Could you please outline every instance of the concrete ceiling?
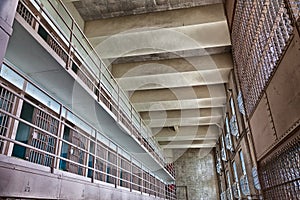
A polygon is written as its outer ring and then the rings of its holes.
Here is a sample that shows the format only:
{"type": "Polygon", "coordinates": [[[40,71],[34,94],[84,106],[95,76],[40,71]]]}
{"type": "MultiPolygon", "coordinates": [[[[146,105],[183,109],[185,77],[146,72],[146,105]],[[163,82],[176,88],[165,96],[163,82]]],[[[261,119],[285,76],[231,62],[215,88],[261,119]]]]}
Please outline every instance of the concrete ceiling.
{"type": "Polygon", "coordinates": [[[82,17],[86,20],[84,31],[92,44],[108,66],[114,76],[130,98],[134,106],[151,129],[155,138],[164,149],[189,148],[210,148],[214,147],[218,136],[224,115],[224,107],[226,100],[225,85],[228,81],[229,74],[233,67],[231,53],[231,43],[223,5],[221,0],[137,0],[133,1],[123,0],[108,0],[104,1],[88,0],[80,0],[72,2],[82,17]]]}
{"type": "Polygon", "coordinates": [[[194,7],[208,5],[214,3],[222,3],[222,0],[64,0],[67,2],[72,2],[76,8],[81,14],[82,18],[86,21],[101,19],[115,17],[148,13],[170,10],[194,7]]]}

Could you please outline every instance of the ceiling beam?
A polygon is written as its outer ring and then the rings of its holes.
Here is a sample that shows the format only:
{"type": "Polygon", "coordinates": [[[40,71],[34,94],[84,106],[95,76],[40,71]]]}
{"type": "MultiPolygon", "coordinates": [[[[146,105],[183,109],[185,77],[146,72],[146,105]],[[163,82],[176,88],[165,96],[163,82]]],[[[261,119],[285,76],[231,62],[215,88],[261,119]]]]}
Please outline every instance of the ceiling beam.
{"type": "Polygon", "coordinates": [[[142,76],[168,74],[175,73],[188,72],[192,72],[204,70],[215,70],[222,69],[233,68],[232,57],[230,53],[220,53],[222,54],[199,56],[195,57],[183,58],[168,59],[162,60],[150,60],[137,62],[133,62],[135,61],[118,64],[113,63],[112,68],[112,73],[115,78],[127,77],[131,77],[142,76]]]}
{"type": "Polygon", "coordinates": [[[170,101],[175,100],[177,101],[193,99],[201,99],[217,97],[224,97],[226,96],[225,92],[225,88],[223,84],[218,84],[216,85],[210,85],[200,86],[190,87],[172,88],[149,90],[137,90],[130,94],[130,99],[132,103],[140,103],[166,101],[170,101]]]}
{"type": "Polygon", "coordinates": [[[155,28],[168,28],[185,26],[189,26],[193,25],[206,23],[211,22],[216,22],[226,20],[224,9],[222,4],[214,4],[216,5],[201,6],[192,8],[173,10],[169,11],[146,13],[147,14],[134,15],[104,19],[88,21],[86,23],[85,29],[85,33],[88,38],[92,38],[102,36],[108,36],[121,33],[127,32],[131,32],[142,31],[150,27],[155,28]]]}
{"type": "Polygon", "coordinates": [[[170,149],[191,148],[212,148],[216,146],[216,142],[212,140],[211,141],[207,140],[208,141],[200,141],[202,142],[194,141],[182,141],[164,142],[159,142],[161,148],[166,149],[170,149]]]}
{"type": "Polygon", "coordinates": [[[144,120],[145,124],[149,127],[151,128],[156,127],[161,127],[180,126],[192,126],[211,125],[220,124],[223,117],[221,114],[220,116],[216,116],[200,117],[189,117],[175,118],[155,119],[144,120]]]}
{"type": "Polygon", "coordinates": [[[214,98],[208,98],[196,99],[180,100],[175,100],[156,102],[145,102],[135,103],[133,104],[135,108],[138,112],[147,111],[172,110],[189,109],[210,108],[221,107],[225,107],[226,99],[226,97],[216,97],[214,98]]]}
{"type": "Polygon", "coordinates": [[[214,47],[226,46],[231,44],[226,20],[222,21],[214,22],[189,26],[185,26],[174,28],[161,29],[153,28],[137,32],[122,33],[111,36],[105,36],[89,38],[90,41],[95,48],[98,54],[104,59],[116,59],[120,57],[141,56],[151,54],[189,50],[214,47]]]}
{"type": "Polygon", "coordinates": [[[140,112],[140,116],[145,120],[158,119],[172,118],[189,117],[200,117],[216,116],[223,115],[223,108],[202,108],[200,109],[189,109],[183,110],[185,109],[179,110],[170,110],[152,111],[140,112]]]}
{"type": "Polygon", "coordinates": [[[154,128],[151,129],[154,136],[157,141],[175,141],[180,140],[178,141],[189,140],[213,140],[219,137],[221,130],[218,126],[214,125],[208,125],[204,126],[188,126],[174,127],[154,128]]]}
{"type": "Polygon", "coordinates": [[[229,75],[231,68],[224,68],[226,69],[203,70],[199,71],[187,72],[175,73],[155,75],[149,75],[134,77],[124,77],[117,79],[123,90],[127,91],[146,90],[158,89],[169,88],[173,88],[193,86],[209,85],[222,84],[227,83],[229,75]]]}
{"type": "Polygon", "coordinates": [[[184,58],[184,59],[188,58],[197,57],[208,56],[226,53],[230,53],[231,51],[231,45],[224,45],[226,46],[215,47],[201,48],[188,50],[188,49],[180,51],[173,51],[156,53],[145,55],[134,56],[130,56],[115,58],[103,60],[107,62],[106,64],[109,65],[112,63],[114,64],[127,63],[137,62],[150,61],[158,61],[168,59],[173,59],[184,58]]]}

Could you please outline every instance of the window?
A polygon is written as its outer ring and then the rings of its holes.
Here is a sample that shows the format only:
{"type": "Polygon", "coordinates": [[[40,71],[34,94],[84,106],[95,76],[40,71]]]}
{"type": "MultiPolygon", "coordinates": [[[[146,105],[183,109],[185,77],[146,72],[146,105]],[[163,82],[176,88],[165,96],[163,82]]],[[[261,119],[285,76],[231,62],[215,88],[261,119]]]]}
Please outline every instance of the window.
{"type": "Polygon", "coordinates": [[[232,152],[234,151],[232,141],[232,137],[231,139],[229,124],[228,119],[228,115],[226,115],[225,122],[226,129],[226,133],[225,140],[226,148],[232,152]]]}
{"type": "Polygon", "coordinates": [[[241,91],[240,91],[237,98],[238,103],[238,107],[241,114],[242,113],[244,116],[245,114],[245,112],[243,100],[241,91]]]}
{"type": "Polygon", "coordinates": [[[233,189],[234,197],[236,198],[240,198],[241,194],[240,194],[239,179],[238,175],[237,170],[236,162],[234,160],[232,164],[233,168],[234,181],[235,183],[233,185],[233,189]]]}
{"type": "Polygon", "coordinates": [[[235,182],[238,182],[239,180],[237,170],[236,162],[234,160],[232,164],[233,166],[233,173],[234,171],[233,175],[234,173],[234,178],[235,182]]]}
{"type": "Polygon", "coordinates": [[[244,159],[242,150],[240,150],[239,154],[242,167],[242,171],[243,175],[246,175],[246,168],[244,159]]]}
{"type": "Polygon", "coordinates": [[[222,173],[222,172],[221,169],[222,171],[222,166],[220,156],[218,151],[216,151],[216,170],[219,175],[223,174],[222,173]]]}
{"type": "MultiPolygon", "coordinates": [[[[230,103],[231,113],[230,126],[231,134],[237,137],[239,136],[239,134],[237,120],[235,111],[234,102],[232,98],[230,98],[230,103]]],[[[226,125],[227,127],[227,124],[226,125]]]]}
{"type": "Polygon", "coordinates": [[[242,151],[240,151],[239,154],[242,168],[242,172],[243,174],[240,178],[240,182],[241,190],[244,195],[250,195],[250,191],[249,184],[246,172],[246,168],[244,159],[242,151]]]}
{"type": "Polygon", "coordinates": [[[230,129],[229,124],[228,115],[226,115],[225,121],[226,129],[226,133],[230,133],[230,129]]]}
{"type": "Polygon", "coordinates": [[[220,187],[222,193],[224,190],[224,188],[222,180],[220,180],[220,187]]]}
{"type": "Polygon", "coordinates": [[[226,172],[227,186],[227,192],[226,190],[227,195],[225,196],[227,196],[229,200],[232,200],[233,198],[232,194],[231,185],[230,175],[229,171],[226,172]]]}
{"type": "Polygon", "coordinates": [[[230,186],[231,188],[231,184],[229,171],[226,171],[226,176],[228,189],[230,186]]]}
{"type": "Polygon", "coordinates": [[[221,135],[221,143],[222,147],[221,152],[221,157],[223,161],[227,161],[227,157],[225,149],[224,137],[225,136],[221,135]]]}
{"type": "Polygon", "coordinates": [[[230,103],[231,113],[232,115],[236,115],[235,110],[234,102],[232,96],[230,99],[230,103]]]}

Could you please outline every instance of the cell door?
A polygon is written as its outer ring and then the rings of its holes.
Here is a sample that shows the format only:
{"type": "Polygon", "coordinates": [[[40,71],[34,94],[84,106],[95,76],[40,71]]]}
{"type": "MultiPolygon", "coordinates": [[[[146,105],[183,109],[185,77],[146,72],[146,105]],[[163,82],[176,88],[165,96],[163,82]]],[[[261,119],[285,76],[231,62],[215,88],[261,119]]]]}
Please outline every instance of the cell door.
{"type": "MultiPolygon", "coordinates": [[[[0,86],[0,135],[6,137],[8,137],[8,130],[10,126],[8,125],[11,123],[11,119],[10,118],[5,112],[12,114],[15,106],[16,98],[14,94],[6,89],[0,86]]],[[[5,141],[0,139],[0,154],[3,154],[4,152],[6,142],[5,141]]]]}
{"type": "Polygon", "coordinates": [[[69,140],[73,145],[69,145],[68,156],[69,160],[76,162],[74,163],[68,162],[67,165],[67,171],[80,175],[85,175],[85,168],[82,166],[80,165],[86,165],[87,155],[85,151],[84,153],[84,150],[87,151],[88,143],[88,139],[85,137],[80,133],[74,130],[70,129],[69,140]],[[77,163],[79,164],[74,164],[77,163]]]}
{"type": "MultiPolygon", "coordinates": [[[[55,154],[55,152],[56,138],[53,136],[48,133],[50,133],[57,136],[58,130],[59,121],[52,116],[41,109],[39,108],[34,108],[33,114],[32,117],[32,124],[44,130],[33,127],[30,128],[30,132],[28,142],[28,144],[36,148],[50,153],[55,154]]],[[[53,166],[54,162],[54,157],[48,154],[40,152],[40,151],[32,149],[27,149],[26,152],[26,158],[31,162],[47,166],[53,166]]]]}

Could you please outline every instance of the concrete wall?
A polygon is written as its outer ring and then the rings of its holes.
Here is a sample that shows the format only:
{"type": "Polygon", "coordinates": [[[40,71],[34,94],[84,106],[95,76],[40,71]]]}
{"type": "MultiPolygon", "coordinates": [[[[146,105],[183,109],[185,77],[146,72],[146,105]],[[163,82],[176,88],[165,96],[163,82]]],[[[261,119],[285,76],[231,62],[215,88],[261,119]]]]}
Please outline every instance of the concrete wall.
{"type": "Polygon", "coordinates": [[[180,150],[173,150],[176,158],[178,154],[182,154],[175,162],[176,180],[177,192],[177,196],[178,200],[207,200],[218,199],[217,186],[217,179],[215,169],[214,158],[212,149],[189,149],[184,152],[180,150]]]}
{"type": "Polygon", "coordinates": [[[98,181],[92,183],[90,178],[84,177],[58,170],[54,170],[51,174],[49,167],[46,167],[32,163],[19,159],[2,155],[0,155],[0,199],[5,196],[9,199],[14,198],[21,199],[25,198],[32,199],[54,199],[77,200],[159,200],[162,198],[151,196],[148,194],[141,194],[141,192],[134,191],[130,192],[128,188],[117,188],[113,185],[98,181]]]}
{"type": "Polygon", "coordinates": [[[8,43],[8,42],[13,30],[12,27],[18,1],[16,0],[1,0],[0,3],[0,62],[1,64],[4,57],[8,43]]]}

